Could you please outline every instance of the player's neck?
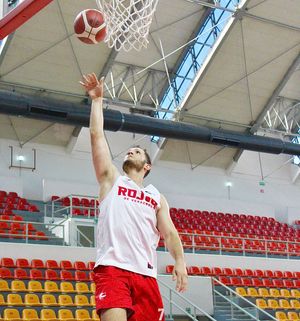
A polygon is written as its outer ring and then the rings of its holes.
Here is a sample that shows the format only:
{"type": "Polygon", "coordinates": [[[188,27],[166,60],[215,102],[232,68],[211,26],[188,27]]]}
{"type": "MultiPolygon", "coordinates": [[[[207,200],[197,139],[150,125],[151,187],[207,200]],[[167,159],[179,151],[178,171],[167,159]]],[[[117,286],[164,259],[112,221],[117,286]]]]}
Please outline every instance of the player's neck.
{"type": "Polygon", "coordinates": [[[131,171],[126,174],[126,175],[138,185],[138,186],[143,187],[143,182],[144,172],[137,172],[134,170],[131,171]]]}

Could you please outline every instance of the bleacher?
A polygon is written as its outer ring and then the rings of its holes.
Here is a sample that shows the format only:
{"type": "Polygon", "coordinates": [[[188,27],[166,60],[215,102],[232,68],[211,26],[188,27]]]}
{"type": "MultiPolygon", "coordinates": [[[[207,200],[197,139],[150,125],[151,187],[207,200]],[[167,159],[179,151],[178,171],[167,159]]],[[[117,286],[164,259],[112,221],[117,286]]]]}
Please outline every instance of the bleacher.
{"type": "Polygon", "coordinates": [[[11,258],[2,258],[0,264],[0,316],[3,316],[5,321],[24,320],[49,320],[74,320],[91,321],[100,320],[95,310],[95,285],[93,281],[93,272],[94,262],[87,262],[77,261],[73,263],[67,260],[60,261],[50,260],[43,261],[39,259],[33,259],[30,263],[27,259],[21,258],[14,260],[11,258]]]}
{"type": "Polygon", "coordinates": [[[62,245],[63,241],[56,238],[44,224],[44,218],[43,207],[39,208],[38,203],[34,204],[26,199],[21,197],[15,192],[8,192],[1,190],[0,193],[0,242],[19,242],[53,244],[62,245]]]}
{"type": "Polygon", "coordinates": [[[98,216],[99,211],[98,207],[100,202],[94,197],[83,197],[71,196],[61,197],[53,194],[50,201],[52,206],[53,204],[53,209],[55,214],[59,212],[71,216],[76,216],[86,218],[93,218],[98,216]],[[65,207],[66,211],[60,211],[64,209],[65,207]]]}
{"type": "MultiPolygon", "coordinates": [[[[214,281],[214,286],[218,287],[220,283],[233,289],[239,296],[244,297],[261,309],[265,310],[272,315],[281,320],[300,320],[300,271],[290,271],[250,269],[233,268],[207,267],[191,266],[187,268],[189,275],[198,276],[209,276],[219,281],[214,281]]],[[[168,274],[172,274],[174,266],[168,265],[165,272],[168,274]]],[[[245,308],[247,306],[246,302],[241,301],[245,308]]]]}
{"type": "MultiPolygon", "coordinates": [[[[170,208],[170,215],[179,233],[184,249],[188,251],[212,253],[262,255],[266,256],[300,257],[300,230],[286,224],[278,221],[271,217],[240,214],[236,214],[217,212],[213,212],[178,208],[170,208]]],[[[164,248],[164,240],[160,238],[159,247],[164,248]]]]}

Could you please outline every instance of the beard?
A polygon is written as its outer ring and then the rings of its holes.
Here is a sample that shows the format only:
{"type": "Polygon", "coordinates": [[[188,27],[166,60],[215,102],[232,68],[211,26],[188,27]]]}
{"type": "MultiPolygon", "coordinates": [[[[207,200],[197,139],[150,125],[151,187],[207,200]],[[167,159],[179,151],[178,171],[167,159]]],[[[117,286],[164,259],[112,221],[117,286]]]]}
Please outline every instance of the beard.
{"type": "Polygon", "coordinates": [[[132,170],[136,170],[134,171],[139,172],[143,170],[145,163],[146,162],[136,162],[130,159],[126,159],[128,160],[125,160],[122,167],[123,171],[127,174],[132,170]]]}

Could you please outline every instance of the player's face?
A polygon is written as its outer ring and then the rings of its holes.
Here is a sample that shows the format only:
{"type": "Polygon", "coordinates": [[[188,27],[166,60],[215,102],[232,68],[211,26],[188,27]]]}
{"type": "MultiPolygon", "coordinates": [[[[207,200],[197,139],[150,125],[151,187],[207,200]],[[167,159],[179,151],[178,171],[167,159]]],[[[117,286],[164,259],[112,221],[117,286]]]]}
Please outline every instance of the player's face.
{"type": "Polygon", "coordinates": [[[139,172],[143,169],[146,164],[146,159],[144,150],[140,148],[132,148],[130,149],[129,149],[124,159],[123,166],[123,168],[124,172],[128,174],[128,173],[131,169],[135,169],[138,173],[139,172]]]}

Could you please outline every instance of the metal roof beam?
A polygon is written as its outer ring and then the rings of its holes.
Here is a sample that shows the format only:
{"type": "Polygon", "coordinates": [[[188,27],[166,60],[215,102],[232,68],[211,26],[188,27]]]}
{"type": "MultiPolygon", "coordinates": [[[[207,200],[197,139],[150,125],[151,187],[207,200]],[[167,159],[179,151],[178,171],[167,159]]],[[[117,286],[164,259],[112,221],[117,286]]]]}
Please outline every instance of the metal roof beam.
{"type": "Polygon", "coordinates": [[[276,88],[273,92],[268,101],[264,107],[262,111],[258,117],[255,123],[250,130],[252,134],[256,132],[259,128],[263,122],[266,114],[272,107],[279,95],[281,91],[284,87],[300,63],[300,52],[297,57],[296,57],[291,65],[280,82],[276,88]]]}

